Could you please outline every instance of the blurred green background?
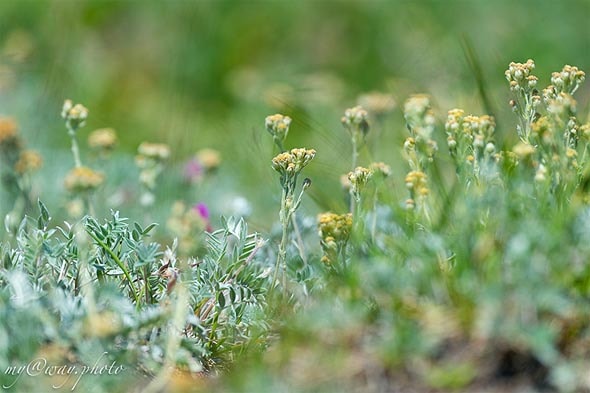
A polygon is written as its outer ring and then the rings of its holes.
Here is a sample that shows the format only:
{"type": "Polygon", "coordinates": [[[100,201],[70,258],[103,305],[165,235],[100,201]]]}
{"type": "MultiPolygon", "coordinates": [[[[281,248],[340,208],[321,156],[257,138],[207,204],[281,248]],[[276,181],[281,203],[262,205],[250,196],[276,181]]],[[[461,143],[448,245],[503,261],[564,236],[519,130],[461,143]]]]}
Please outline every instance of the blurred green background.
{"type": "MultiPolygon", "coordinates": [[[[431,93],[442,123],[449,108],[460,107],[477,115],[484,112],[474,75],[463,50],[466,41],[475,52],[501,133],[514,134],[514,122],[507,104],[509,93],[503,73],[510,61],[535,60],[541,87],[549,84],[550,72],[570,63],[590,72],[590,0],[538,1],[177,1],[0,1],[0,114],[16,117],[29,146],[42,152],[46,163],[38,176],[38,194],[50,204],[63,204],[62,177],[72,167],[68,139],[59,115],[64,98],[70,98],[90,108],[89,122],[79,135],[82,142],[92,128],[114,127],[121,141],[113,165],[105,167],[111,184],[134,184],[137,174],[132,158],[140,141],[166,142],[174,153],[159,191],[160,213],[165,218],[174,199],[209,202],[215,214],[226,213],[227,197],[244,195],[254,207],[250,221],[256,229],[268,229],[268,218],[276,215],[279,187],[269,164],[276,151],[264,128],[264,116],[280,111],[294,118],[287,145],[317,148],[318,155],[308,174],[314,181],[312,196],[317,203],[303,206],[310,213],[325,209],[344,209],[344,202],[332,196],[339,191],[339,175],[349,170],[349,140],[339,121],[343,110],[354,105],[359,94],[375,90],[393,94],[399,106],[381,126],[384,130],[374,158],[393,165],[400,183],[405,173],[400,158],[400,146],[406,132],[400,107],[410,93],[431,93]],[[196,190],[179,187],[183,162],[200,148],[211,147],[221,151],[223,162],[218,175],[196,190]]],[[[582,109],[588,108],[588,82],[577,95],[582,109]]]]}

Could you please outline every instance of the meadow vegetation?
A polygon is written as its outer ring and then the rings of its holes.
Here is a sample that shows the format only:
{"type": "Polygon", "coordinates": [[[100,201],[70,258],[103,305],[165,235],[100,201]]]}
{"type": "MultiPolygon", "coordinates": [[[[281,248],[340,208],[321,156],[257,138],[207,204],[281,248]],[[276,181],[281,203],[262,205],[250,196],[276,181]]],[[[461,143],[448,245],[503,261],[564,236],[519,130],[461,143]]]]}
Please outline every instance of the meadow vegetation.
{"type": "MultiPolygon", "coordinates": [[[[43,123],[58,136],[48,143],[27,131],[33,120],[0,107],[0,210],[4,219],[0,239],[0,386],[6,391],[169,392],[207,391],[280,392],[455,392],[590,391],[590,118],[585,66],[564,65],[545,75],[531,58],[505,62],[503,80],[492,74],[484,79],[481,60],[467,38],[462,49],[474,82],[469,97],[476,97],[480,106],[451,99],[393,82],[349,100],[348,110],[332,97],[348,80],[315,75],[316,100],[284,84],[271,86],[264,113],[247,106],[216,111],[242,117],[254,128],[253,134],[230,132],[231,148],[203,142],[192,153],[166,133],[129,136],[120,130],[134,123],[111,123],[82,96],[81,103],[63,97],[43,123]],[[32,371],[30,364],[38,358],[44,362],[32,371]],[[307,111],[304,105],[318,105],[319,112],[307,111]],[[334,130],[322,130],[323,121],[334,130]]],[[[263,80],[251,69],[229,78],[236,100],[250,100],[247,90],[263,80]]],[[[28,35],[18,29],[8,69],[16,69],[27,56],[28,35]]],[[[86,17],[101,18],[98,6],[91,2],[86,17]]],[[[205,141],[224,139],[219,132],[202,133],[205,141]]]]}

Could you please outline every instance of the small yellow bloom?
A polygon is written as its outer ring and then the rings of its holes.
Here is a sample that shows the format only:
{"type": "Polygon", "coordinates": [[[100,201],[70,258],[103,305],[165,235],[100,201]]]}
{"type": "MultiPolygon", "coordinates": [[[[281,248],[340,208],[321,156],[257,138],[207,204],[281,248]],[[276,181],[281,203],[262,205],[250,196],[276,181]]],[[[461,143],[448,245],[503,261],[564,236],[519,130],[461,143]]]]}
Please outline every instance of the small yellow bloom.
{"type": "Polygon", "coordinates": [[[17,125],[15,121],[11,118],[0,118],[0,145],[5,144],[11,144],[18,139],[17,125]]]}
{"type": "Polygon", "coordinates": [[[115,131],[111,128],[102,128],[94,131],[89,135],[88,140],[88,145],[93,149],[97,150],[108,151],[112,150],[117,142],[117,137],[115,131]]]}
{"type": "Polygon", "coordinates": [[[369,168],[372,173],[381,175],[383,177],[389,177],[391,174],[391,167],[388,165],[382,162],[375,162],[371,164],[370,164],[369,168]]]}
{"type": "Polygon", "coordinates": [[[514,145],[513,152],[519,157],[517,158],[523,159],[528,157],[532,155],[535,151],[535,147],[529,144],[520,142],[515,147],[514,145]]]}
{"type": "Polygon", "coordinates": [[[17,173],[22,174],[35,171],[39,169],[42,165],[42,159],[40,155],[36,151],[30,150],[23,150],[20,154],[18,161],[16,162],[14,168],[17,173]]]}
{"type": "Polygon", "coordinates": [[[74,193],[91,191],[97,189],[104,181],[104,175],[87,167],[76,167],[68,173],[65,179],[65,186],[67,190],[74,193]]]}
{"type": "Polygon", "coordinates": [[[566,157],[571,159],[577,156],[577,151],[572,148],[567,148],[566,153],[566,157]]]}
{"type": "Polygon", "coordinates": [[[138,150],[139,155],[145,158],[152,159],[156,161],[164,161],[168,159],[170,155],[170,150],[167,144],[156,143],[144,142],[139,145],[138,150]]]}
{"type": "Polygon", "coordinates": [[[316,152],[314,149],[296,148],[288,152],[280,153],[272,159],[272,166],[274,170],[282,174],[294,174],[299,173],[315,156],[316,152]]]}
{"type": "Polygon", "coordinates": [[[411,171],[406,175],[405,182],[406,187],[411,191],[415,193],[420,196],[426,196],[429,192],[427,181],[427,177],[426,174],[420,171],[411,171]]]}
{"type": "Polygon", "coordinates": [[[206,171],[212,171],[219,167],[221,160],[221,156],[218,150],[207,148],[199,150],[196,154],[196,158],[206,171]]]}

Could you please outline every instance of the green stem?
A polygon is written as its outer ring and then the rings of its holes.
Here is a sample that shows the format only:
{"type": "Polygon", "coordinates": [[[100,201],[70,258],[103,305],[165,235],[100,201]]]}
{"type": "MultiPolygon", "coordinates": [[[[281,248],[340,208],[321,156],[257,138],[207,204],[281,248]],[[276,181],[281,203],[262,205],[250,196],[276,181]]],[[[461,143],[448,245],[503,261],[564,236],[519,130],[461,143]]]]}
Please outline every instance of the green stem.
{"type": "MultiPolygon", "coordinates": [[[[354,171],[356,167],[358,158],[358,146],[356,136],[353,132],[352,143],[352,169],[350,170],[354,171]]],[[[356,206],[356,199],[351,187],[349,193],[350,191],[350,213],[355,214],[356,206]]]]}
{"type": "Polygon", "coordinates": [[[276,286],[276,282],[278,277],[279,270],[282,270],[282,282],[284,287],[285,285],[286,255],[286,251],[288,236],[288,227],[290,214],[286,207],[287,194],[287,190],[283,188],[281,201],[280,220],[282,227],[282,236],[281,241],[279,246],[279,250],[276,263],[275,270],[273,277],[273,286],[276,286]]]}
{"type": "Polygon", "coordinates": [[[356,132],[354,132],[352,138],[352,170],[356,169],[358,158],[358,144],[357,139],[356,132]]]}
{"type": "Polygon", "coordinates": [[[146,304],[150,304],[150,298],[149,278],[148,267],[146,266],[144,266],[143,273],[144,273],[145,293],[145,298],[146,304]]]}
{"type": "Polygon", "coordinates": [[[134,287],[133,282],[129,273],[127,269],[123,263],[115,253],[102,241],[94,234],[89,231],[86,231],[94,241],[103,248],[104,251],[107,252],[123,272],[125,276],[128,281],[130,289],[136,302],[136,306],[139,310],[140,301],[138,293],[134,287]]]}
{"type": "Polygon", "coordinates": [[[76,138],[76,134],[75,130],[68,126],[68,133],[71,139],[71,150],[74,157],[75,165],[78,168],[82,166],[79,150],[78,144],[76,138]]]}

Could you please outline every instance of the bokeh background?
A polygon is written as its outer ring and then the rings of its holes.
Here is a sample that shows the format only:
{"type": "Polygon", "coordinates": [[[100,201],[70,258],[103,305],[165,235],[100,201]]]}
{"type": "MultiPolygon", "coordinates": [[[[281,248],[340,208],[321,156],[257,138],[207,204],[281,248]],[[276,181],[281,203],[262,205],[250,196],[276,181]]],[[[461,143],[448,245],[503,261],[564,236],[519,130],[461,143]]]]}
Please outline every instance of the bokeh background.
{"type": "MultiPolygon", "coordinates": [[[[132,159],[141,141],[164,142],[171,146],[173,154],[157,194],[158,202],[150,217],[157,220],[169,215],[171,203],[179,198],[189,203],[206,202],[215,216],[231,213],[232,201],[241,196],[250,204],[250,223],[255,229],[267,230],[278,210],[279,187],[269,161],[276,152],[264,128],[264,116],[281,111],[294,119],[287,145],[315,147],[319,154],[307,174],[315,181],[311,191],[314,202],[301,207],[311,214],[322,209],[344,209],[344,199],[332,197],[340,191],[339,175],[349,170],[349,140],[339,121],[344,109],[355,105],[359,94],[374,90],[392,94],[399,106],[380,126],[383,130],[373,158],[393,165],[402,180],[400,147],[406,132],[400,107],[411,93],[431,93],[442,123],[449,108],[460,107],[477,115],[491,110],[499,122],[498,132],[514,139],[514,122],[507,104],[510,95],[503,73],[509,62],[535,59],[541,87],[549,83],[550,73],[568,63],[590,72],[590,0],[470,1],[25,1],[0,1],[0,114],[16,117],[29,146],[42,152],[46,164],[36,178],[38,194],[50,206],[63,206],[67,198],[63,189],[63,176],[72,167],[68,138],[59,115],[65,97],[84,104],[91,110],[87,126],[79,132],[86,163],[97,165],[83,142],[91,129],[113,126],[121,141],[110,163],[100,164],[112,189],[129,187],[128,200],[112,204],[129,215],[142,216],[133,194],[138,172],[132,159]],[[196,188],[181,185],[183,164],[199,149],[208,147],[220,150],[223,161],[217,174],[196,188]],[[472,63],[478,64],[489,103],[483,105],[472,63]]],[[[582,114],[588,106],[588,82],[578,96],[582,114]]],[[[2,214],[11,208],[0,198],[2,214]]],[[[109,203],[105,202],[101,209],[108,212],[109,203]]],[[[102,194],[106,202],[111,192],[102,194]]]]}

